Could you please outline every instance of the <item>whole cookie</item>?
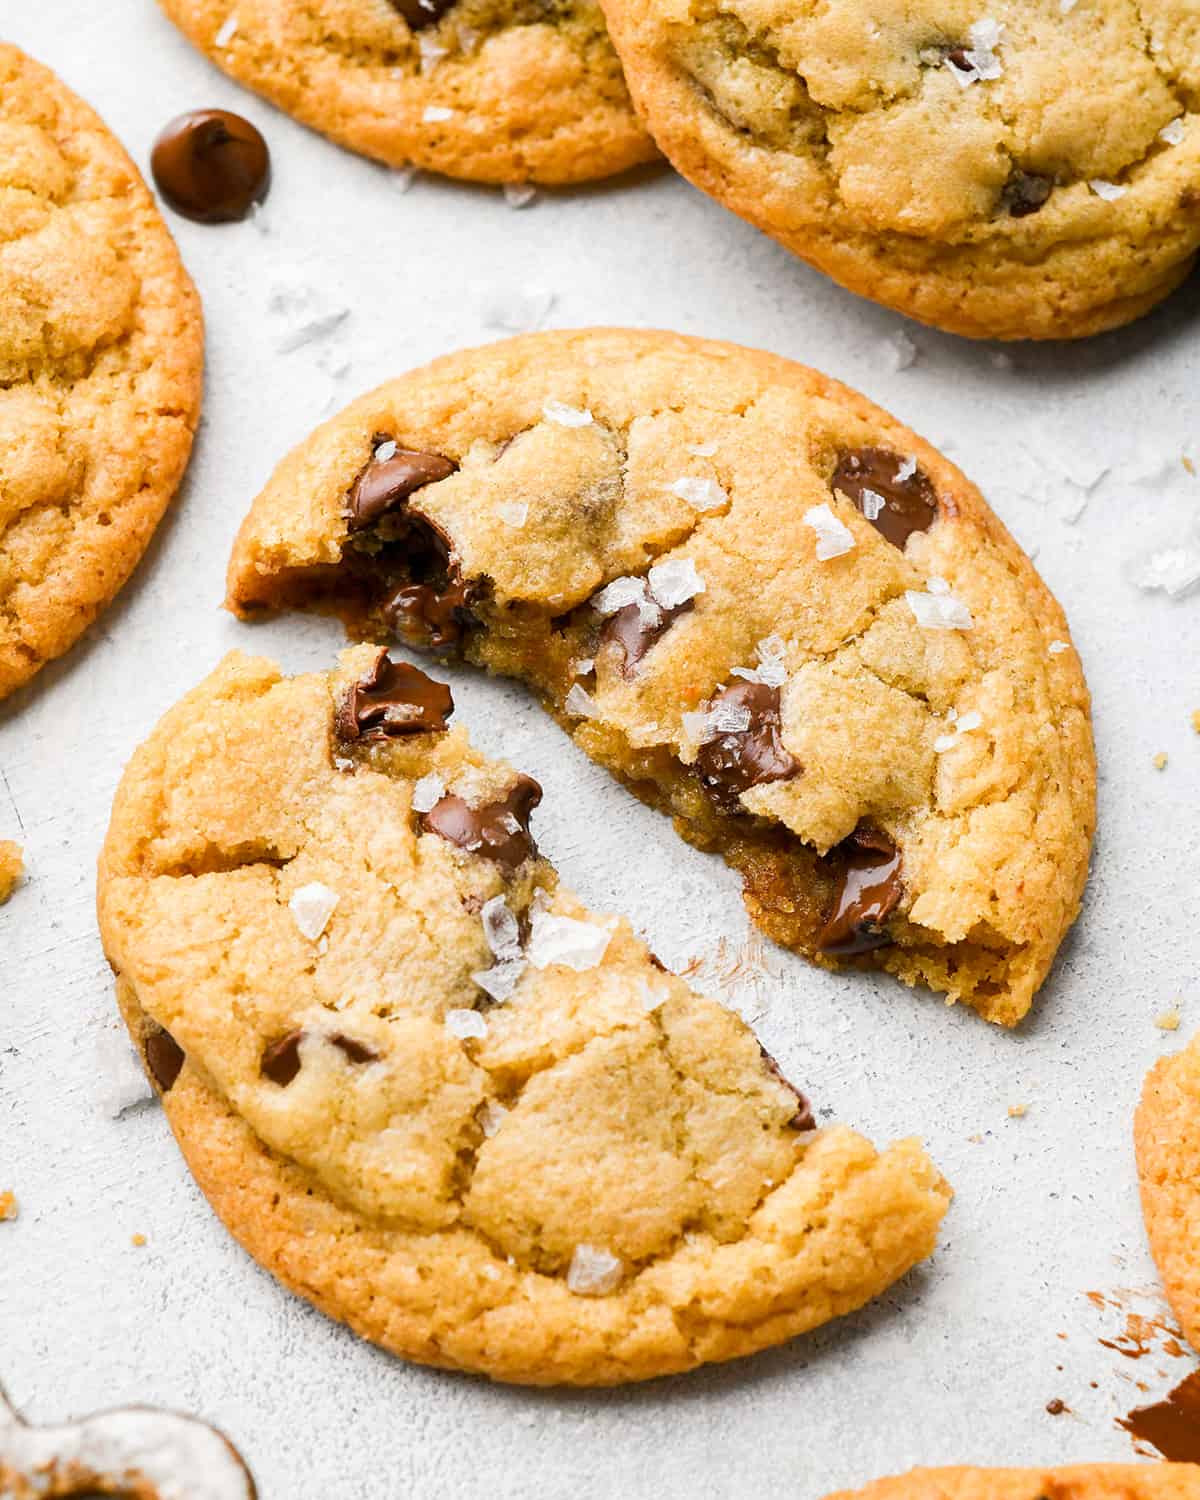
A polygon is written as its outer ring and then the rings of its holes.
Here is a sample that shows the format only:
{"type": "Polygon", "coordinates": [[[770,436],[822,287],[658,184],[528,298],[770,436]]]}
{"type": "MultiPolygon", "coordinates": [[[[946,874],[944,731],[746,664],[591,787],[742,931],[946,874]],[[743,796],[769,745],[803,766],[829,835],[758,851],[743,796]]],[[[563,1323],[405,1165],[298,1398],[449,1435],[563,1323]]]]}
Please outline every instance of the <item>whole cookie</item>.
{"type": "Polygon", "coordinates": [[[1062,0],[1061,5],[1012,0],[992,7],[952,0],[818,6],[739,0],[720,6],[684,0],[604,0],[608,21],[636,102],[660,148],[689,180],[846,287],[920,320],[967,336],[1038,339],[1082,336],[1118,326],[1143,314],[1184,279],[1200,244],[1200,124],[1192,111],[1200,73],[1192,12],[1177,0],[1062,0]]]}
{"type": "Polygon", "coordinates": [[[274,0],[159,0],[164,11],[217,66],[307,125],[354,150],[397,168],[408,164],[479,182],[567,184],[603,177],[656,158],[657,152],[633,111],[597,0],[565,0],[552,8],[527,0],[322,0],[316,4],[274,0]]]}
{"type": "Polygon", "coordinates": [[[95,114],[44,68],[10,45],[0,44],[0,698],[68,648],[119,590],[142,554],[183,473],[200,411],[203,324],[196,294],[138,171],[95,114]]]}
{"type": "Polygon", "coordinates": [[[950,1192],[915,1140],[879,1152],[843,1125],[816,1130],[807,1101],[783,1079],[742,1021],[659,967],[623,919],[595,916],[559,884],[528,831],[538,784],[472,750],[463,730],[446,728],[450,691],[375,647],[347,651],[339,672],[284,679],[270,662],[233,655],[165,717],[124,775],[100,865],[98,911],[124,1014],[197,1181],[242,1245],[287,1284],[366,1337],[407,1358],[526,1383],[632,1381],[756,1351],[863,1304],[931,1252],[950,1192]]]}
{"type": "Polygon", "coordinates": [[[1129,1464],[1111,1463],[1038,1468],[988,1468],[958,1467],[915,1469],[906,1474],[879,1479],[857,1490],[828,1495],[825,1500],[1200,1500],[1200,1466],[1185,1463],[1129,1464]]]}
{"type": "Polygon", "coordinates": [[[1136,1115],[1134,1135],[1142,1204],[1150,1246],[1173,1311],[1190,1343],[1200,1351],[1200,1037],[1196,1037],[1179,1053],[1160,1060],[1148,1073],[1136,1115]]]}
{"type": "Polygon", "coordinates": [[[582,748],[673,819],[688,841],[720,852],[742,875],[750,914],[775,939],[826,964],[881,967],[1010,1025],[1025,1014],[1080,903],[1094,819],[1094,762],[1086,687],[1061,611],[1023,554],[962,473],[896,420],[837,382],[773,355],[661,333],[595,330],[532,336],[450,356],[364,396],[317,431],[281,464],[244,523],[230,563],[228,601],[237,612],[328,601],[350,610],[354,628],[378,640],[394,633],[530,682],[582,748]]]}

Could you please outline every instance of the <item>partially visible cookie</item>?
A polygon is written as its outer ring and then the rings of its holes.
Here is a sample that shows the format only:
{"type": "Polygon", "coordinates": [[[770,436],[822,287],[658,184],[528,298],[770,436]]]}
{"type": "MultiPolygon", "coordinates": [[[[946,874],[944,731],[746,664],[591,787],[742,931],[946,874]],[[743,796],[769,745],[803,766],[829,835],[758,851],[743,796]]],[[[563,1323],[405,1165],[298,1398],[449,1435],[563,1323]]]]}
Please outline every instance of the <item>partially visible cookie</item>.
{"type": "Polygon", "coordinates": [[[974,337],[1046,339],[1083,336],[1116,327],[1143,314],[1185,279],[1200,245],[1200,62],[1190,7],[1173,0],[981,4],[965,0],[918,0],[882,7],[862,0],[819,6],[751,0],[603,0],[633,96],[661,150],[690,181],[846,287],[927,323],[974,337]]]}
{"type": "Polygon", "coordinates": [[[905,1474],[878,1479],[857,1490],[833,1493],[824,1500],[1200,1500],[1200,1466],[1185,1463],[1131,1464],[1112,1463],[1038,1468],[990,1468],[958,1467],[915,1469],[905,1474]]]}
{"type": "Polygon", "coordinates": [[[538,855],[529,827],[538,784],[472,749],[463,730],[447,728],[450,690],[370,646],[347,651],[338,672],[285,679],[270,662],[233,655],[164,718],[125,772],[99,867],[99,921],[125,1016],[193,1173],[218,1213],[250,1253],[291,1287],[366,1337],[407,1358],[519,1382],[598,1384],[642,1379],[760,1350],[863,1304],[931,1252],[950,1191],[913,1139],[879,1152],[844,1125],[816,1130],[807,1101],[785,1081],[743,1022],[659,967],[624,920],[589,913],[538,855]]]}
{"type": "Polygon", "coordinates": [[[569,184],[605,177],[658,156],[634,112],[596,0],[558,0],[551,6],[532,0],[321,0],[316,5],[280,0],[159,0],[165,12],[217,66],[306,124],[339,143],[396,168],[408,164],[479,182],[569,184]]]}
{"type": "Polygon", "coordinates": [[[4,903],[12,893],[20,879],[23,872],[23,852],[19,845],[11,841],[0,840],[0,904],[4,903]]]}
{"type": "Polygon", "coordinates": [[[11,1500],[50,1500],[99,1493],[140,1500],[255,1500],[257,1488],[239,1454],[219,1431],[194,1418],[147,1407],[120,1408],[53,1426],[34,1427],[24,1422],[0,1389],[0,1494],[11,1500]]]}
{"type": "Polygon", "coordinates": [[[356,630],[452,652],[530,683],[578,742],[701,847],[718,851],[742,874],[750,914],[773,938],[825,964],[878,967],[972,1005],[989,1019],[1011,1026],[1026,1012],[1080,903],[1094,819],[1095,776],[1087,690],[1062,612],[1024,555],[962,472],[884,411],[819,373],[766,353],[658,332],[593,330],[530,336],[450,356],[377,389],[326,423],[281,464],[244,522],[230,562],[228,602],[241,614],[303,602],[349,605],[356,630]]]}
{"type": "Polygon", "coordinates": [[[1157,1062],[1147,1075],[1135,1119],[1134,1136],[1142,1204],[1149,1242],[1170,1304],[1189,1342],[1200,1351],[1200,1035],[1179,1052],[1157,1062]]]}
{"type": "Polygon", "coordinates": [[[94,113],[46,69],[7,44],[0,44],[0,699],[31,677],[45,662],[65,652],[123,585],[140,557],[183,474],[200,410],[203,328],[198,299],[154,202],[128,156],[94,113]]]}

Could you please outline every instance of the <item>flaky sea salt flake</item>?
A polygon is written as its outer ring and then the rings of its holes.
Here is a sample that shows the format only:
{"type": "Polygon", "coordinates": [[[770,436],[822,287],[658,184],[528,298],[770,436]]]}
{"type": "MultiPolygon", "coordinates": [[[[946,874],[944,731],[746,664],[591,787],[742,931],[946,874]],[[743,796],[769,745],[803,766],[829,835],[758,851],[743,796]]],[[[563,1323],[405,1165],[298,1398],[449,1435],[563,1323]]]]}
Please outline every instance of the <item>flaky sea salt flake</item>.
{"type": "Polygon", "coordinates": [[[477,1113],[476,1117],[485,1138],[489,1139],[494,1138],[501,1128],[510,1111],[496,1101],[488,1099],[484,1101],[477,1113]]]}
{"type": "Polygon", "coordinates": [[[701,513],[718,509],[728,504],[729,497],[723,487],[715,480],[691,476],[683,476],[664,487],[701,513]]]}
{"type": "Polygon", "coordinates": [[[543,402],[542,411],[545,419],[557,425],[567,428],[582,428],[592,424],[593,420],[591,410],[584,408],[576,408],[555,399],[549,399],[543,402]]]}
{"type": "Polygon", "coordinates": [[[1055,655],[1068,651],[1070,647],[1067,641],[1056,639],[1049,644],[1048,649],[1048,654],[1055,655]]]}
{"type": "Polygon", "coordinates": [[[915,456],[910,455],[905,458],[897,470],[895,478],[897,482],[903,483],[913,478],[917,470],[917,462],[915,456]]]}
{"type": "Polygon", "coordinates": [[[685,450],[692,456],[702,458],[710,458],[716,454],[718,445],[716,440],[711,440],[704,443],[685,445],[685,450]]]}
{"type": "Polygon", "coordinates": [[[652,566],[647,573],[650,592],[655,602],[664,609],[676,609],[706,590],[705,582],[698,572],[692,558],[670,559],[652,566]]]}
{"type": "Polygon", "coordinates": [[[321,937],[340,899],[339,894],[320,882],[311,882],[297,889],[289,901],[289,907],[296,925],[303,936],[314,942],[321,937]]]}
{"type": "Polygon", "coordinates": [[[496,1003],[503,1003],[511,998],[526,968],[522,958],[500,960],[487,970],[474,971],[471,975],[472,981],[496,1003]]]}
{"type": "Polygon", "coordinates": [[[443,106],[427,106],[422,115],[422,122],[427,124],[442,123],[451,119],[454,115],[454,110],[443,106]]]}
{"type": "Polygon", "coordinates": [[[835,515],[827,503],[808,508],[804,514],[803,521],[817,534],[816,554],[817,561],[831,560],[852,550],[856,545],[853,535],[849,530],[835,515]]]}
{"type": "Polygon", "coordinates": [[[508,960],[518,959],[521,955],[520,932],[518,920],[507,904],[503,896],[496,896],[486,901],[481,910],[481,919],[486,940],[490,950],[497,959],[508,960]]]}
{"type": "Polygon", "coordinates": [[[967,606],[950,594],[938,594],[909,590],[905,594],[905,598],[919,626],[926,629],[955,630],[965,630],[973,627],[973,619],[967,606]]]}
{"type": "Polygon", "coordinates": [[[863,514],[868,521],[875,521],[885,508],[886,504],[885,498],[877,492],[865,487],[862,491],[862,502],[863,514]]]}
{"type": "Polygon", "coordinates": [[[1162,590],[1171,597],[1178,597],[1190,591],[1200,580],[1200,548],[1189,544],[1155,550],[1135,564],[1130,575],[1135,586],[1146,591],[1162,590]]]}
{"type": "Polygon", "coordinates": [[[749,708],[730,703],[718,703],[708,712],[709,723],[714,734],[737,734],[746,732],[751,728],[752,716],[749,708]]]}
{"type": "Polygon", "coordinates": [[[529,507],[527,503],[521,502],[499,502],[496,507],[496,513],[505,524],[515,529],[523,528],[528,518],[529,507]]]}
{"type": "Polygon", "coordinates": [[[448,1010],[444,1019],[445,1027],[451,1034],[463,1040],[470,1039],[481,1039],[486,1036],[487,1028],[486,1020],[478,1011],[464,1008],[456,1008],[448,1010]]]}
{"type": "Polygon", "coordinates": [[[1180,116],[1163,126],[1158,133],[1158,138],[1168,145],[1176,146],[1182,143],[1185,137],[1185,129],[1184,118],[1180,116]]]}
{"type": "Polygon", "coordinates": [[[579,1243],[575,1248],[567,1273],[566,1282],[569,1290],[579,1295],[592,1296],[608,1295],[617,1289],[624,1276],[624,1264],[621,1259],[605,1249],[579,1243]]]}
{"type": "Polygon", "coordinates": [[[560,965],[581,973],[599,965],[608,946],[611,935],[606,929],[595,924],[544,912],[535,912],[532,917],[530,935],[526,953],[529,962],[537,969],[544,969],[552,965],[560,965]]]}
{"type": "Polygon", "coordinates": [[[446,786],[444,779],[437,772],[430,772],[419,779],[413,786],[411,805],[414,811],[421,814],[428,813],[445,794],[446,786]]]}
{"type": "Polygon", "coordinates": [[[1115,201],[1123,197],[1128,191],[1127,187],[1102,179],[1089,179],[1088,185],[1093,194],[1105,201],[1115,201]]]}
{"type": "Polygon", "coordinates": [[[509,207],[518,210],[531,206],[536,201],[538,196],[537,189],[529,183],[505,183],[503,187],[503,195],[509,207]]]}
{"type": "Polygon", "coordinates": [[[642,603],[646,598],[647,586],[644,579],[632,576],[623,576],[613,580],[595,594],[590,601],[591,606],[598,614],[607,617],[631,605],[642,603]]]}
{"type": "Polygon", "coordinates": [[[237,33],[239,25],[239,21],[236,13],[230,13],[214,36],[213,41],[214,46],[219,49],[225,49],[230,45],[237,33]]]}

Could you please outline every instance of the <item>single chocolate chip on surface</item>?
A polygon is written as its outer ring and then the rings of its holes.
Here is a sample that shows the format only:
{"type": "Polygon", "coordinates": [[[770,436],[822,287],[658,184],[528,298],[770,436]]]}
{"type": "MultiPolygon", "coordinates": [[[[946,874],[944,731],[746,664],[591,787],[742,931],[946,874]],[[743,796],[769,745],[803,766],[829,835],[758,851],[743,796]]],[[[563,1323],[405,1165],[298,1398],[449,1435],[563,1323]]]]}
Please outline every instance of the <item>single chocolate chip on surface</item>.
{"type": "Polygon", "coordinates": [[[335,714],[335,729],[342,741],[381,740],[423,732],[439,732],[445,730],[454,706],[450,689],[409,664],[392,662],[385,650],[381,650],[372,668],[347,690],[335,714]]]}
{"type": "Polygon", "coordinates": [[[696,773],[709,795],[718,806],[728,811],[738,810],[738,794],[752,787],[789,778],[801,772],[801,766],[783,745],[780,733],[780,688],[766,684],[739,680],[720,689],[713,697],[710,712],[727,709],[732,716],[750,717],[745,729],[719,732],[700,747],[695,763],[696,773]]]}
{"type": "Polygon", "coordinates": [[[630,676],[634,667],[666,632],[675,619],[692,609],[691,600],[670,609],[655,604],[651,610],[640,603],[632,603],[623,607],[607,618],[600,632],[600,645],[615,641],[623,652],[623,676],[630,676]]]}
{"type": "Polygon", "coordinates": [[[456,845],[493,861],[512,874],[526,859],[536,854],[537,847],[529,831],[529,819],[543,795],[541,786],[531,777],[520,775],[504,799],[473,808],[463,798],[450,794],[444,795],[421,819],[422,827],[456,845]]]}
{"type": "Polygon", "coordinates": [[[903,895],[900,852],[887,834],[868,825],[862,825],[825,857],[839,875],[840,881],[832,912],[817,940],[818,951],[831,956],[853,956],[890,944],[892,940],[884,925],[903,895]]]}
{"type": "Polygon", "coordinates": [[[265,140],[255,126],[237,114],[219,109],[195,110],[176,117],[161,132],[152,149],[151,168],[155,183],[166,202],[178,213],[199,223],[234,222],[245,218],[253,205],[265,199],[270,181],[270,155],[265,140]]]}
{"type": "Polygon", "coordinates": [[[830,481],[830,488],[850,500],[889,542],[903,550],[910,536],[917,532],[928,530],[938,516],[937,498],[930,480],[914,462],[886,449],[869,447],[842,453],[830,481]]]}
{"type": "Polygon", "coordinates": [[[1036,212],[1046,203],[1054,187],[1052,179],[1015,168],[1001,192],[1001,205],[1011,217],[1024,217],[1036,212]]]}
{"type": "Polygon", "coordinates": [[[420,30],[433,24],[452,8],[457,0],[389,0],[393,7],[404,19],[412,30],[420,30]]]}
{"type": "Polygon", "coordinates": [[[799,1131],[808,1131],[817,1129],[815,1118],[810,1101],[785,1075],[774,1058],[759,1041],[760,1053],[769,1072],[795,1096],[797,1106],[796,1111],[788,1123],[790,1127],[799,1131]]]}
{"type": "Polygon", "coordinates": [[[168,1093],[176,1081],[185,1060],[185,1053],[168,1031],[158,1027],[143,1038],[143,1051],[148,1069],[154,1082],[162,1094],[168,1093]]]}
{"type": "MultiPolygon", "coordinates": [[[[375,525],[384,515],[402,505],[413,493],[429,484],[439,482],[454,473],[459,465],[441,454],[398,448],[390,444],[394,451],[384,460],[373,457],[361,471],[349,491],[346,516],[349,529],[353,532],[375,525]]],[[[375,440],[377,447],[389,441],[377,436],[375,440]]]]}
{"type": "Polygon", "coordinates": [[[287,1087],[299,1073],[301,1065],[300,1046],[305,1034],[302,1029],[297,1029],[265,1048],[260,1059],[260,1071],[263,1076],[280,1087],[287,1087]]]}

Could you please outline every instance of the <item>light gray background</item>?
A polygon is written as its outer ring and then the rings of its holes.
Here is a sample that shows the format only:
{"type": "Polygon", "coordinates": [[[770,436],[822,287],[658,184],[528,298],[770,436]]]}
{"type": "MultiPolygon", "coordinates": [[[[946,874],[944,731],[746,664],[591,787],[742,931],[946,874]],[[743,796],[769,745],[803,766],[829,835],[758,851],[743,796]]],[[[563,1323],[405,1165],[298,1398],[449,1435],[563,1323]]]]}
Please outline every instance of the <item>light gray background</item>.
{"type": "Polygon", "coordinates": [[[188,482],[132,584],[83,643],[0,709],[0,832],[25,843],[29,878],[0,916],[0,1186],[18,1193],[22,1217],[0,1227],[0,1376],[32,1417],[48,1420],[116,1402],[150,1400],[196,1410],[225,1425],[246,1450],[268,1500],[296,1497],[575,1497],[816,1496],[918,1462],[1012,1463],[1129,1457],[1132,1447],[1112,1419],[1138,1398],[1129,1378],[1181,1377],[1185,1361],[1129,1363],[1099,1345],[1123,1320],[1088,1303],[1086,1289],[1146,1288],[1139,1308],[1158,1308],[1137,1205],[1130,1120],[1144,1068],[1194,1029],[1200,743],[1188,720],[1199,703],[1200,599],[1139,591],[1128,573],[1152,549],[1193,543],[1200,487],[1180,462],[1194,431],[1199,290],[1193,285],[1131,330],[1080,345],[999,350],[926,331],[844,293],[664,171],[511,209],[500,194],[419,177],[405,194],[393,176],[307,133],[219,75],[143,0],[0,0],[0,32],[54,67],[99,110],[143,167],[156,130],[181,109],[218,104],[242,110],[268,134],[277,173],[262,224],[211,229],[169,219],[206,303],[208,400],[188,482]],[[611,1394],[525,1392],[407,1366],[368,1347],[282,1291],[232,1244],[192,1185],[156,1105],[112,1117],[115,1011],[93,917],[93,865],[122,765],[162,712],[234,646],[273,653],[291,670],[326,666],[341,637],[335,624],[296,617],[249,629],[218,608],[234,527],[276,461],[324,415],[370,385],[447,349],[502,336],[486,322],[529,283],[556,297],[547,325],[657,325],[766,347],[814,364],[862,389],[951,452],[1029,549],[1069,613],[1095,698],[1102,826],[1085,910],[1030,1020],[1013,1036],[882,979],[823,976],[782,951],[734,964],[747,936],[734,878],[592,769],[520,691],[464,674],[453,679],[461,716],[482,743],[536,775],[547,789],[538,838],[587,900],[628,911],[672,960],[708,956],[707,979],[752,1018],[786,1071],[825,1107],[880,1140],[918,1131],[958,1191],[936,1259],[864,1313],[756,1360],[611,1394]],[[317,313],[348,311],[335,333],[286,353],[306,293],[317,313]],[[1163,1034],[1152,1018],[1183,994],[1183,1030],[1163,1034]],[[912,339],[916,363],[898,370],[901,334],[912,339]],[[1044,1414],[1057,1395],[1074,1415],[1044,1414]]]}

